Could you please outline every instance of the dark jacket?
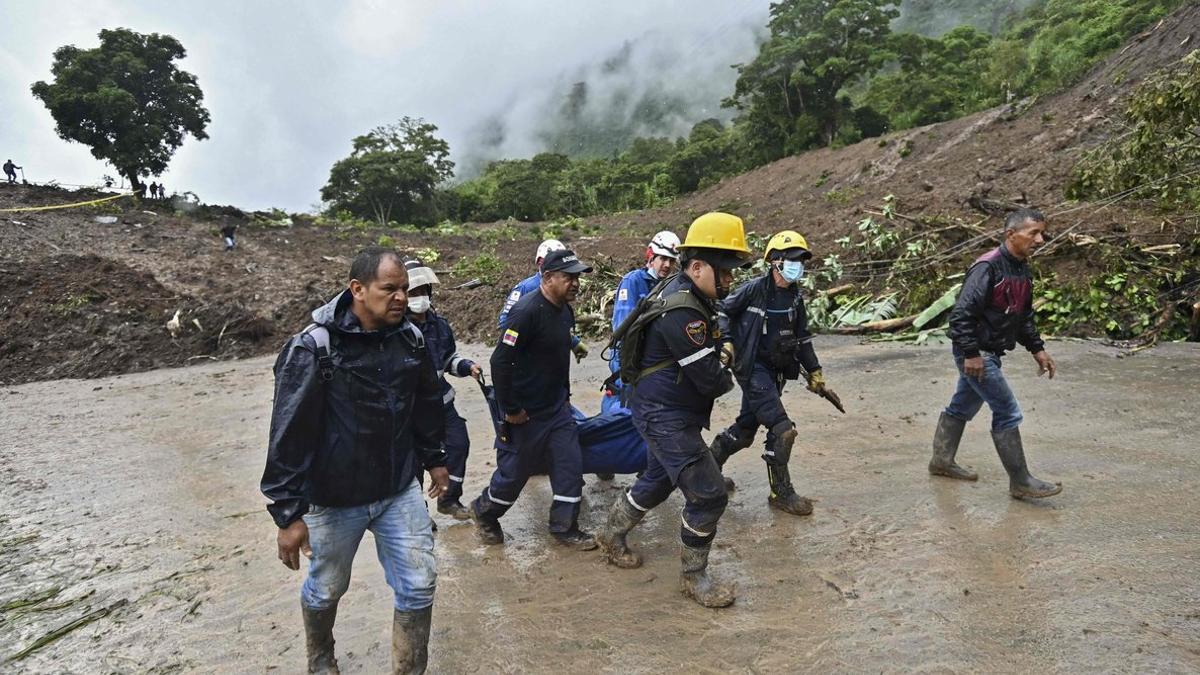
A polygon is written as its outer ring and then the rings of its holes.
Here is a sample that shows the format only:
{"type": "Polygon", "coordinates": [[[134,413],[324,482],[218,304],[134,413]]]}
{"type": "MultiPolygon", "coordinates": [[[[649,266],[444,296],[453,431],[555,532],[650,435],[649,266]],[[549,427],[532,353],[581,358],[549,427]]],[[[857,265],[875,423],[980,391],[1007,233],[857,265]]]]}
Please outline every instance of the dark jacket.
{"type": "Polygon", "coordinates": [[[283,348],[274,366],[276,382],[267,460],[261,484],[262,493],[274,503],[267,507],[278,526],[285,527],[308,511],[310,504],[339,507],[365,504],[384,499],[407,487],[423,468],[445,465],[443,409],[436,370],[418,329],[409,321],[379,331],[364,331],[349,307],[352,299],[347,290],[312,313],[313,321],[329,330],[332,372],[330,381],[322,380],[313,337],[307,331],[292,337],[283,348]]]}
{"type": "Polygon", "coordinates": [[[410,313],[409,318],[421,331],[424,337],[426,348],[429,352],[435,367],[439,371],[440,389],[443,404],[448,405],[453,402],[455,395],[454,389],[446,379],[445,374],[461,377],[468,377],[475,362],[459,356],[453,331],[447,320],[431,309],[426,312],[424,322],[418,322],[410,313]]]}
{"type": "Polygon", "coordinates": [[[491,356],[490,365],[498,404],[506,414],[515,414],[523,410],[532,415],[541,412],[558,409],[570,398],[570,364],[575,310],[568,304],[554,306],[539,289],[525,294],[515,303],[507,316],[506,326],[491,356]]]}
{"type": "Polygon", "coordinates": [[[949,321],[949,334],[955,348],[968,358],[979,356],[981,351],[1002,354],[1013,349],[1018,342],[1034,354],[1044,349],[1044,344],[1036,328],[1032,303],[1032,273],[1027,263],[1011,255],[1003,245],[978,258],[969,269],[949,321]]]}
{"type": "Polygon", "coordinates": [[[645,369],[667,361],[673,361],[672,365],[645,376],[633,388],[630,407],[635,418],[649,419],[658,416],[678,417],[690,423],[708,428],[714,400],[734,388],[731,372],[721,365],[716,338],[716,311],[711,302],[695,291],[694,285],[686,275],[680,274],[662,290],[663,298],[675,293],[691,293],[707,311],[703,312],[686,305],[667,312],[656,318],[646,328],[641,368],[645,369]]]}
{"type": "MultiPolygon", "coordinates": [[[[739,287],[720,304],[718,312],[722,341],[733,341],[736,355],[734,371],[738,379],[743,385],[750,379],[759,350],[760,342],[765,329],[766,311],[770,304],[771,295],[778,291],[772,275],[769,271],[766,275],[750,280],[739,287]]],[[[821,366],[812,345],[812,333],[808,330],[806,308],[802,293],[797,292],[792,307],[792,335],[799,340],[797,358],[806,371],[810,373],[820,370],[821,366]]]]}

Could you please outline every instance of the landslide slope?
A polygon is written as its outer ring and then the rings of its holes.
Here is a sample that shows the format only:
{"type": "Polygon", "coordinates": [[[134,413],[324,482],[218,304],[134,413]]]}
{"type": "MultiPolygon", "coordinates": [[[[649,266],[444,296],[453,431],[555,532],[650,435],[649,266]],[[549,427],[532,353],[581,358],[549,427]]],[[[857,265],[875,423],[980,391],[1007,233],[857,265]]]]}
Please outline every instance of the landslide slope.
{"type": "MultiPolygon", "coordinates": [[[[287,227],[231,209],[202,209],[187,216],[157,203],[125,199],[92,208],[10,213],[2,209],[76,202],[102,195],[51,188],[0,184],[0,384],[69,377],[91,377],[274,352],[286,337],[306,325],[308,312],[343,287],[349,259],[357,249],[387,234],[405,253],[438,254],[433,264],[443,279],[435,305],[452,320],[462,341],[494,339],[495,317],[511,284],[532,272],[533,248],[548,230],[544,224],[505,223],[473,224],[448,232],[408,232],[323,226],[302,218],[287,227]],[[231,220],[242,224],[237,251],[224,253],[218,235],[221,224],[231,220]],[[452,288],[476,278],[486,283],[470,289],[452,288]],[[114,224],[96,222],[103,215],[117,216],[114,224]],[[179,312],[174,334],[166,325],[179,312]]],[[[1077,234],[1115,232],[1150,244],[1181,240],[1193,225],[1130,202],[1067,204],[1062,192],[1080,155],[1114,133],[1122,99],[1144,76],[1171,64],[1200,44],[1200,5],[1179,10],[1098,66],[1074,88],[1041,100],[1017,102],[957,120],[893,134],[836,150],[823,149],[787,158],[680,199],[665,208],[593,218],[561,231],[561,237],[598,268],[584,287],[578,314],[603,315],[605,292],[614,288],[621,274],[639,263],[647,236],[664,227],[682,233],[690,219],[707,210],[724,209],[743,215],[759,235],[790,227],[805,233],[819,258],[832,252],[853,258],[834,241],[855,231],[855,223],[891,195],[910,228],[932,227],[931,223],[965,223],[979,231],[995,231],[1004,205],[1019,202],[1041,207],[1052,216],[1052,230],[1077,234]]],[[[1066,248],[1038,264],[1064,276],[1094,274],[1096,261],[1066,248]]],[[[992,244],[983,240],[961,249],[949,264],[959,265],[992,244]]]]}

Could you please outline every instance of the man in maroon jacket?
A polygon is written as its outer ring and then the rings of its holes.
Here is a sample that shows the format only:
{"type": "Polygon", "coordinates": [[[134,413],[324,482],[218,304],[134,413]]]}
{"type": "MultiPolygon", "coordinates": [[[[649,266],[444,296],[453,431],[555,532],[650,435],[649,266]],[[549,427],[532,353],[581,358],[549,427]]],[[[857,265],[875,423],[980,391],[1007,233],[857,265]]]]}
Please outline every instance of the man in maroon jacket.
{"type": "Polygon", "coordinates": [[[933,441],[933,455],[929,465],[930,474],[963,480],[977,480],[977,473],[955,463],[955,456],[965,426],[986,402],[992,412],[992,436],[995,447],[1010,478],[1010,494],[1014,497],[1048,497],[1061,492],[1061,484],[1045,482],[1033,477],[1028,470],[1019,429],[1023,417],[1018,403],[1001,370],[1001,357],[1019,343],[1032,354],[1039,367],[1039,375],[1046,374],[1053,379],[1057,365],[1047,352],[1036,327],[1032,299],[1032,274],[1026,260],[1044,242],[1046,217],[1035,209],[1021,209],[1009,214],[1005,222],[1004,243],[977,259],[970,267],[950,319],[950,334],[954,359],[960,374],[955,393],[940,417],[933,441]]]}

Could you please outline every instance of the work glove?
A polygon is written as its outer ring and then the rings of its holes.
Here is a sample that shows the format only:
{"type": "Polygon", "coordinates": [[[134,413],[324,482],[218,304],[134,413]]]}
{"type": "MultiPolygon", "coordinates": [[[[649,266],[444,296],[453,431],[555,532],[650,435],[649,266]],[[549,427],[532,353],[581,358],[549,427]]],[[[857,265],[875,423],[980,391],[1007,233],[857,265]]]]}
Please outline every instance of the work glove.
{"type": "Polygon", "coordinates": [[[588,356],[589,351],[585,344],[581,341],[572,347],[572,351],[578,363],[588,356]]]}
{"type": "Polygon", "coordinates": [[[810,391],[818,394],[824,390],[826,386],[822,370],[818,369],[809,373],[807,380],[808,384],[807,388],[810,391]]]}
{"type": "Polygon", "coordinates": [[[736,357],[735,348],[732,342],[724,342],[721,346],[719,359],[722,365],[728,368],[732,368],[736,357]]]}

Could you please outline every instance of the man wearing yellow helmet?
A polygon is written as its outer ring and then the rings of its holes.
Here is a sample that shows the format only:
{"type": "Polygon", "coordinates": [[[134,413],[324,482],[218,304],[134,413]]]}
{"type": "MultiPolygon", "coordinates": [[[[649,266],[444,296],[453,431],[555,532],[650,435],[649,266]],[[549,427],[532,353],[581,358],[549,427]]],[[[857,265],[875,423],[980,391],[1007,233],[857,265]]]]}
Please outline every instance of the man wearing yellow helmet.
{"type": "Polygon", "coordinates": [[[791,482],[788,463],[797,432],[780,399],[785,380],[799,379],[802,370],[808,374],[809,390],[819,392],[824,386],[822,370],[812,345],[812,334],[808,331],[806,309],[798,284],[804,273],[804,262],[812,257],[806,241],[799,233],[790,230],[777,233],[769,242],[764,256],[770,268],[766,274],[742,285],[737,292],[722,302],[719,318],[722,335],[733,343],[737,356],[733,368],[743,392],[740,412],[734,424],[714,438],[711,449],[718,464],[722,467],[732,454],[751,445],[760,424],[768,430],[763,457],[766,463],[770,490],[768,502],[771,507],[796,515],[812,514],[812,501],[797,494],[791,482]]]}
{"type": "Polygon", "coordinates": [[[680,534],[682,542],[681,591],[706,607],[724,607],[734,603],[734,587],[707,576],[709,550],[728,499],[719,468],[700,434],[709,424],[714,400],[732,389],[734,381],[717,348],[716,302],[727,294],[732,281],[732,270],[750,262],[742,220],[726,213],[709,213],[693,221],[681,246],[681,273],[648,301],[637,376],[625,385],[631,388],[630,403],[634,424],[648,445],[647,467],[629,491],[617,498],[610,511],[607,523],[597,539],[610,563],[623,568],[639,567],[643,559],[625,542],[628,533],[650,509],[662,503],[677,487],[685,497],[680,534]]]}

